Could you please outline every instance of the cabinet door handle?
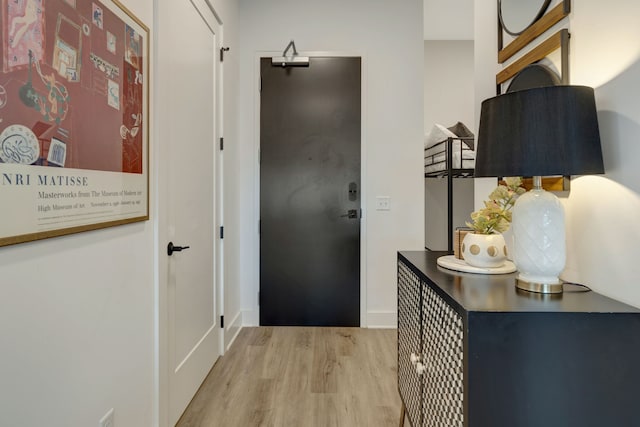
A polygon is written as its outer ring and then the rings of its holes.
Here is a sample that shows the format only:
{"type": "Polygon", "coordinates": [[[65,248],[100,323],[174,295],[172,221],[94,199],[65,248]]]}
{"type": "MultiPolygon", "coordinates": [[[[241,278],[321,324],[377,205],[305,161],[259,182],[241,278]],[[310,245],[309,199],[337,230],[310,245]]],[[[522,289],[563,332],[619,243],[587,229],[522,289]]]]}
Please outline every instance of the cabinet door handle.
{"type": "Polygon", "coordinates": [[[426,366],[419,362],[416,365],[416,373],[420,376],[422,376],[426,371],[426,366]]]}

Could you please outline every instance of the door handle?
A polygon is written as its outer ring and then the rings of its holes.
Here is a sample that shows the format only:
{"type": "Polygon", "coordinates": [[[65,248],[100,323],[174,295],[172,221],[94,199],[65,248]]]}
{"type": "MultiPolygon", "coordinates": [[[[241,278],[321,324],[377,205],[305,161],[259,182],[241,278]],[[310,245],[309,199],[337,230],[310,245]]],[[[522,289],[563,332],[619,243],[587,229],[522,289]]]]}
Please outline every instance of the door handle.
{"type": "Polygon", "coordinates": [[[171,242],[169,242],[167,248],[167,252],[168,256],[170,256],[174,253],[172,252],[179,252],[191,248],[188,246],[173,246],[175,245],[171,242]]]}
{"type": "Polygon", "coordinates": [[[357,219],[358,217],[358,213],[357,209],[349,209],[346,214],[342,215],[341,216],[341,217],[345,217],[351,219],[357,219]]]}

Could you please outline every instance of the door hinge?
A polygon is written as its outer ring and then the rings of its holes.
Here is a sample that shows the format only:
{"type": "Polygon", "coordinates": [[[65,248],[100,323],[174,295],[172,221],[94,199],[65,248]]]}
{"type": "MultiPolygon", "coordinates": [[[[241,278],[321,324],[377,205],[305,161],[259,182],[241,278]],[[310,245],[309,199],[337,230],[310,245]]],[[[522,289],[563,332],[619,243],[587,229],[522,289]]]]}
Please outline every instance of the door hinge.
{"type": "Polygon", "coordinates": [[[224,328],[224,315],[221,315],[220,318],[220,327],[223,328],[224,328]]]}
{"type": "Polygon", "coordinates": [[[261,221],[259,218],[258,225],[258,233],[260,236],[261,232],[261,221]]]}
{"type": "Polygon", "coordinates": [[[224,227],[222,226],[220,226],[220,239],[224,239],[224,227]]]}
{"type": "Polygon", "coordinates": [[[260,76],[259,87],[259,91],[261,94],[262,90],[262,85],[263,79],[262,81],[262,76],[260,76]]]}
{"type": "Polygon", "coordinates": [[[224,149],[224,138],[222,137],[220,137],[220,151],[223,151],[224,149]]]}
{"type": "Polygon", "coordinates": [[[258,292],[258,306],[260,306],[260,292],[258,292]]]}
{"type": "Polygon", "coordinates": [[[228,51],[231,49],[228,47],[221,47],[220,50],[220,62],[223,62],[224,60],[224,52],[228,51]]]}
{"type": "Polygon", "coordinates": [[[259,150],[258,155],[258,160],[260,165],[261,163],[262,156],[261,149],[259,149],[259,150]]]}

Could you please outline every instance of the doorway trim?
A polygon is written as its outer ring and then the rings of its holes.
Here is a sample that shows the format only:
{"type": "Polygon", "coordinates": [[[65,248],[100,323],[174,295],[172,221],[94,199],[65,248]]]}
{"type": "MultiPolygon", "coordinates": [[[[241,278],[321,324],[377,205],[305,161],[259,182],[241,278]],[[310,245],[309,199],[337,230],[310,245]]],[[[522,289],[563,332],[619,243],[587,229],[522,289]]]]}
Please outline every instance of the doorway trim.
{"type": "MultiPolygon", "coordinates": [[[[367,111],[368,65],[366,56],[363,52],[353,51],[300,51],[299,55],[313,57],[359,57],[361,61],[361,166],[360,174],[361,184],[361,204],[362,214],[360,224],[360,328],[368,328],[367,317],[367,224],[368,213],[366,208],[368,191],[367,172],[367,111]]],[[[260,80],[260,58],[265,57],[281,56],[282,51],[256,51],[253,60],[254,66],[253,79],[254,83],[253,96],[253,147],[254,159],[253,163],[254,185],[253,217],[254,221],[253,244],[253,261],[251,277],[252,290],[250,288],[251,302],[251,311],[242,313],[244,326],[259,325],[259,303],[258,294],[260,290],[260,238],[259,231],[260,209],[260,80]]]]}

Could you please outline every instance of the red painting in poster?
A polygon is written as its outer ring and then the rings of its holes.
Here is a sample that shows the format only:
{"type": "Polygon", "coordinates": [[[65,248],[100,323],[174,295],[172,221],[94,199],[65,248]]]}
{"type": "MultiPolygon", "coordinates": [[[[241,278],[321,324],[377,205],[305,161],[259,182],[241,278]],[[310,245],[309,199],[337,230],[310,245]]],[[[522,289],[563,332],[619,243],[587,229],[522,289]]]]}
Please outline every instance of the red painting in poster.
{"type": "Polygon", "coordinates": [[[2,49],[0,73],[0,162],[139,174],[143,172],[143,129],[145,117],[143,110],[143,80],[145,72],[142,44],[142,36],[101,3],[96,1],[70,2],[66,0],[2,0],[1,23],[2,49]]]}

